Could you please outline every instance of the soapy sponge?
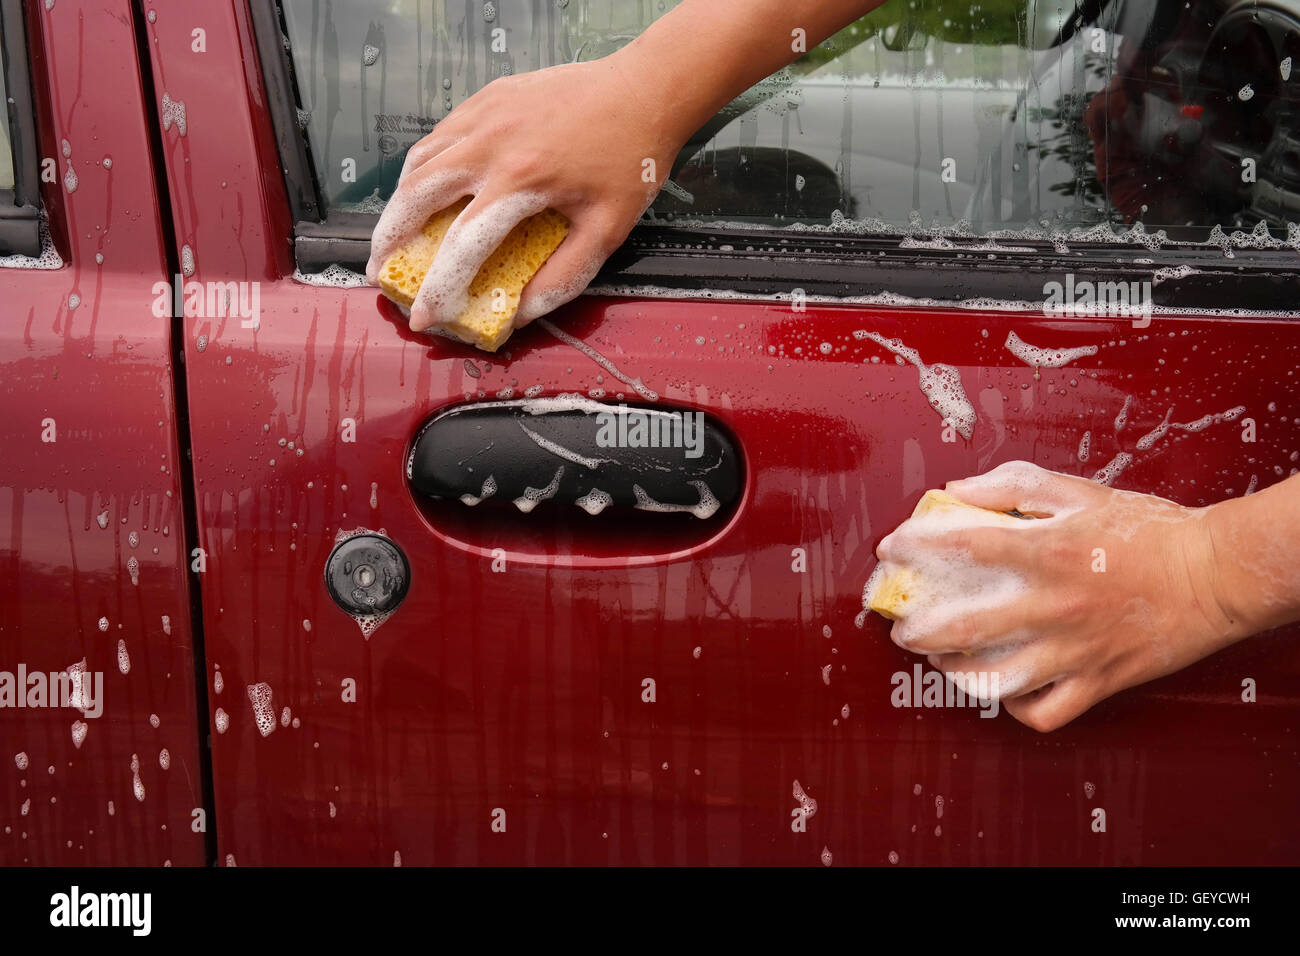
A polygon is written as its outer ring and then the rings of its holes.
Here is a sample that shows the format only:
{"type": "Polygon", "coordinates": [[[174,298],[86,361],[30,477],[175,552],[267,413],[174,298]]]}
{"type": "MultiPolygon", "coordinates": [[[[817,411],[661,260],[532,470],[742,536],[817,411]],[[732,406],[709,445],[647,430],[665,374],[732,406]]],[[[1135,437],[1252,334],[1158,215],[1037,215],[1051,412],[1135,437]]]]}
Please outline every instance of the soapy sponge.
{"type": "MultiPolygon", "coordinates": [[[[568,220],[550,208],[520,222],[485,261],[469,286],[467,304],[461,315],[440,327],[462,340],[486,351],[495,352],[510,335],[523,289],[568,234],[568,220]]],[[[385,262],[379,274],[380,289],[388,298],[409,310],[450,226],[470,200],[466,198],[434,215],[425,225],[419,235],[393,253],[385,262]]]]}
{"type": "MultiPolygon", "coordinates": [[[[876,612],[890,620],[897,620],[906,616],[910,603],[916,596],[917,588],[920,583],[915,572],[907,568],[897,568],[886,574],[874,575],[875,581],[870,586],[865,602],[866,608],[876,612]]],[[[933,514],[937,516],[956,511],[975,512],[980,515],[981,523],[1013,525],[1024,519],[1011,514],[982,508],[962,502],[944,491],[935,489],[926,492],[915,508],[911,517],[916,518],[933,514]]]]}

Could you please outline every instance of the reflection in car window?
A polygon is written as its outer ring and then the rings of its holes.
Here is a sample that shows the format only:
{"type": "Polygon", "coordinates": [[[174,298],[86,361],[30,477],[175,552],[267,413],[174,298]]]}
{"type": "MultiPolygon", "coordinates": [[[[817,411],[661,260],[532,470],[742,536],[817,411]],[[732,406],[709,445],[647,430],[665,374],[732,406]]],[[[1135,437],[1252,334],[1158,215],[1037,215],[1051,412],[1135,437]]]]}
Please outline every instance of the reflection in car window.
{"type": "MultiPolygon", "coordinates": [[[[0,111],[0,190],[12,190],[15,184],[13,160],[9,127],[9,103],[3,68],[0,70],[0,103],[5,104],[6,108],[0,111]]],[[[3,50],[4,36],[0,33],[0,50],[3,50]]]]}
{"type": "MultiPolygon", "coordinates": [[[[1173,238],[1227,245],[1232,232],[1252,233],[1255,245],[1295,241],[1290,223],[1300,220],[1300,146],[1292,56],[1300,68],[1300,0],[1265,6],[1234,0],[1101,0],[1091,21],[1080,21],[1075,5],[1039,0],[894,0],[845,29],[730,105],[688,143],[648,216],[662,223],[822,228],[904,235],[941,244],[954,235],[1115,237],[1118,231],[1140,241],[1161,230],[1173,238]]],[[[326,202],[332,211],[377,212],[392,193],[406,150],[461,101],[498,76],[601,56],[618,48],[675,5],[675,0],[512,0],[424,3],[406,0],[283,0],[305,131],[326,202]]]]}

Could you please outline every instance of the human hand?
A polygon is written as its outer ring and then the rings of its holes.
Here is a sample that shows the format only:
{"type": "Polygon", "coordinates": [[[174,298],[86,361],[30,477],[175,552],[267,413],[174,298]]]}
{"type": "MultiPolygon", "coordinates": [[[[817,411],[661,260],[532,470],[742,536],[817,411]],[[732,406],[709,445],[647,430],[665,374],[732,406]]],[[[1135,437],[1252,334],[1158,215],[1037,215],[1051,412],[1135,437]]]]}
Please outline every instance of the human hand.
{"type": "Polygon", "coordinates": [[[1188,508],[1155,496],[1116,490],[1085,479],[1051,472],[1027,462],[1012,461],[974,478],[947,483],[945,491],[966,503],[998,511],[1016,510],[1036,517],[1014,526],[979,526],[910,519],[881,541],[876,552],[885,568],[908,567],[933,590],[933,598],[892,625],[891,638],[904,649],[922,654],[947,675],[995,671],[1001,704],[1019,721],[1041,732],[1059,728],[1101,700],[1121,690],[1179,670],[1251,633],[1220,601],[1209,508],[1188,508]]]}
{"type": "Polygon", "coordinates": [[[497,79],[466,100],[409,151],[399,181],[374,230],[366,278],[374,284],[386,258],[420,231],[431,216],[469,194],[474,197],[449,229],[411,309],[410,328],[419,332],[455,318],[465,305],[470,283],[483,263],[519,221],[551,207],[569,219],[569,234],[523,290],[514,325],[520,327],[579,295],[655,198],[689,129],[682,129],[650,92],[654,87],[636,55],[617,53],[594,62],[564,65],[497,79]],[[653,177],[644,174],[651,160],[653,177]]]}

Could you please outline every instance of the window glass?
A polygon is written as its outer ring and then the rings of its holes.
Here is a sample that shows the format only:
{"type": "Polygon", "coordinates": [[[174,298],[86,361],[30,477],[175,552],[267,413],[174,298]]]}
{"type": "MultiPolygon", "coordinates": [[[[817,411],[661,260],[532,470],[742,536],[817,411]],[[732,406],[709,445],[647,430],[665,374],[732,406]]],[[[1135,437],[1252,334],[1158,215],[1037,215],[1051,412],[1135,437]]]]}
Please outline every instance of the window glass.
{"type": "MultiPolygon", "coordinates": [[[[1300,68],[1300,3],[1255,4],[1231,0],[1106,0],[1078,5],[1051,0],[891,0],[748,92],[701,130],[681,153],[668,187],[646,215],[662,223],[821,228],[906,235],[909,241],[943,244],[955,235],[1097,238],[1145,241],[1162,229],[1170,238],[1227,245],[1238,230],[1237,243],[1278,244],[1300,218],[1300,135],[1296,107],[1300,68]]],[[[677,4],[669,0],[283,0],[307,139],[329,209],[377,213],[395,185],[405,151],[460,102],[497,76],[602,55],[627,42],[677,4]]]]}
{"type": "MultiPolygon", "coordinates": [[[[12,190],[15,184],[13,160],[9,127],[9,112],[13,107],[9,102],[4,73],[4,69],[0,69],[0,104],[4,104],[6,108],[0,111],[0,190],[12,190]]],[[[0,52],[4,49],[5,36],[0,26],[0,52]]]]}

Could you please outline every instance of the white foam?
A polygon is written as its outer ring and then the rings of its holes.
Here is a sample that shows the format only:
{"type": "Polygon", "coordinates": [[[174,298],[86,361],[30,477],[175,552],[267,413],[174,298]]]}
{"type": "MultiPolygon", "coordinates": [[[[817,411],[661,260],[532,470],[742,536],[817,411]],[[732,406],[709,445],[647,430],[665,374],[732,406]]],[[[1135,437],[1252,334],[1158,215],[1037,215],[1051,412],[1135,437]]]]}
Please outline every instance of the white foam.
{"type": "Polygon", "coordinates": [[[581,411],[587,414],[593,414],[611,411],[609,406],[576,393],[561,393],[551,397],[520,400],[509,404],[519,407],[531,415],[542,415],[572,411],[581,411]]]}
{"type": "MultiPolygon", "coordinates": [[[[995,613],[1022,599],[1030,591],[1027,579],[1009,567],[976,562],[968,552],[947,545],[955,531],[984,527],[1024,528],[1029,525],[999,513],[970,508],[939,508],[908,519],[876,549],[886,557],[873,570],[863,590],[863,611],[856,623],[862,626],[876,590],[887,575],[904,571],[912,575],[906,616],[893,623],[891,637],[904,649],[923,636],[943,634],[957,622],[977,612],[995,613]]],[[[997,645],[1019,639],[1019,634],[994,635],[997,645]]],[[[941,650],[965,650],[955,647],[941,650]]]]}
{"type": "Polygon", "coordinates": [[[598,488],[593,487],[587,494],[576,499],[575,504],[591,515],[597,515],[614,502],[612,496],[598,488]]]}
{"type": "Polygon", "coordinates": [[[404,168],[398,189],[385,206],[372,232],[371,251],[365,274],[371,284],[377,284],[379,272],[388,258],[411,238],[419,234],[432,214],[449,206],[462,197],[476,192],[478,184],[465,169],[440,169],[435,172],[407,176],[408,169],[404,168]]]}
{"type": "Polygon", "coordinates": [[[138,754],[133,754],[131,760],[130,769],[133,776],[132,785],[133,793],[138,802],[144,802],[146,795],[145,788],[140,775],[140,763],[138,754]]]}
{"type": "Polygon", "coordinates": [[[29,759],[26,752],[20,752],[14,755],[14,761],[16,768],[20,771],[25,771],[29,765],[29,759]]]}
{"type": "Polygon", "coordinates": [[[1085,463],[1089,460],[1091,443],[1091,430],[1085,431],[1080,440],[1077,453],[1078,462],[1085,463]]]}
{"type": "Polygon", "coordinates": [[[932,407],[946,422],[950,422],[963,437],[970,440],[977,417],[974,409],[966,395],[957,368],[944,364],[926,365],[917,350],[906,346],[898,339],[887,339],[879,333],[867,332],[866,337],[888,349],[918,368],[921,389],[932,407]]]}
{"type": "Polygon", "coordinates": [[[575,337],[559,329],[550,321],[538,318],[538,324],[557,339],[577,349],[606,370],[617,379],[630,387],[646,401],[655,402],[659,399],[658,393],[644,385],[640,378],[634,379],[626,375],[601,353],[575,337]]]}
{"type": "Polygon", "coordinates": [[[610,463],[612,459],[587,457],[568,449],[528,428],[521,422],[517,422],[524,433],[540,447],[554,455],[572,463],[580,465],[589,470],[594,470],[602,464],[610,463]]]}
{"type": "Polygon", "coordinates": [[[720,508],[720,503],[703,480],[691,480],[686,483],[696,489],[700,500],[692,505],[687,505],[659,502],[651,498],[640,485],[634,484],[633,490],[636,501],[634,507],[640,510],[663,513],[689,513],[700,519],[708,519],[720,508]]]}
{"type": "Polygon", "coordinates": [[[71,738],[76,749],[80,749],[86,738],[88,731],[88,725],[83,721],[78,720],[73,722],[71,726],[71,738]]]}
{"type": "Polygon", "coordinates": [[[1010,331],[1005,342],[1006,349],[1027,365],[1035,367],[1058,368],[1084,357],[1096,355],[1099,347],[1094,345],[1054,349],[1030,345],[1022,340],[1014,331],[1010,331]]]}
{"type": "Polygon", "coordinates": [[[797,779],[793,781],[792,792],[793,798],[797,801],[799,805],[798,809],[802,814],[805,821],[814,816],[817,811],[818,807],[817,801],[806,793],[806,792],[797,779]]]}
{"type": "Polygon", "coordinates": [[[513,503],[522,513],[529,513],[542,501],[550,499],[557,493],[561,479],[565,470],[564,466],[560,466],[549,484],[543,488],[526,487],[523,495],[515,499],[513,503]]]}
{"type": "Polygon", "coordinates": [[[69,697],[69,705],[85,713],[91,709],[91,688],[85,679],[86,663],[84,656],[79,662],[69,665],[64,671],[68,675],[69,697]]]}
{"type": "Polygon", "coordinates": [[[174,124],[180,136],[186,136],[187,129],[186,107],[183,101],[173,100],[168,93],[164,92],[162,99],[161,116],[164,132],[169,131],[174,124]]]}
{"type": "Polygon", "coordinates": [[[168,748],[162,748],[159,753],[159,764],[161,769],[166,770],[170,769],[171,757],[168,748]]]}
{"type": "Polygon", "coordinates": [[[1092,480],[1108,486],[1132,463],[1134,456],[1127,452],[1119,452],[1112,460],[1100,469],[1092,476],[1092,480]]]}
{"type": "Polygon", "coordinates": [[[218,734],[224,734],[227,730],[229,726],[229,716],[222,708],[218,707],[215,712],[214,717],[215,726],[218,734]]]}
{"type": "Polygon", "coordinates": [[[309,285],[336,288],[351,288],[362,287],[368,284],[365,276],[347,269],[339,264],[331,264],[319,273],[305,273],[296,268],[293,277],[294,281],[309,285]]]}
{"type": "Polygon", "coordinates": [[[274,731],[276,724],[275,716],[272,704],[272,690],[269,684],[265,682],[247,685],[247,694],[259,732],[264,737],[268,736],[274,731]]]}
{"type": "Polygon", "coordinates": [[[1235,421],[1245,410],[1245,406],[1239,405],[1219,413],[1207,414],[1191,422],[1181,423],[1170,421],[1174,408],[1170,407],[1160,425],[1139,439],[1136,446],[1138,450],[1148,450],[1171,430],[1179,430],[1191,433],[1197,433],[1217,423],[1235,421]]]}
{"type": "Polygon", "coordinates": [[[481,208],[473,200],[449,227],[417,294],[412,310],[424,310],[433,325],[454,321],[467,307],[470,284],[484,262],[501,244],[518,223],[545,210],[548,205],[547,197],[535,192],[521,191],[501,197],[481,208]]]}
{"type": "Polygon", "coordinates": [[[1127,423],[1127,419],[1132,401],[1132,396],[1126,396],[1123,405],[1114,422],[1114,431],[1117,433],[1123,430],[1127,423]]]}
{"type": "Polygon", "coordinates": [[[48,227],[45,215],[42,211],[38,226],[41,248],[41,252],[37,257],[15,254],[0,257],[0,268],[51,270],[63,268],[64,263],[53,243],[48,227]]]}
{"type": "Polygon", "coordinates": [[[482,485],[481,491],[479,496],[474,496],[468,493],[460,495],[460,500],[468,506],[475,506],[479,504],[484,500],[493,496],[497,490],[497,485],[494,476],[489,475],[482,485]]]}
{"type": "Polygon", "coordinates": [[[129,654],[124,640],[119,640],[117,648],[117,659],[120,672],[125,675],[129,673],[131,666],[129,654]]]}

